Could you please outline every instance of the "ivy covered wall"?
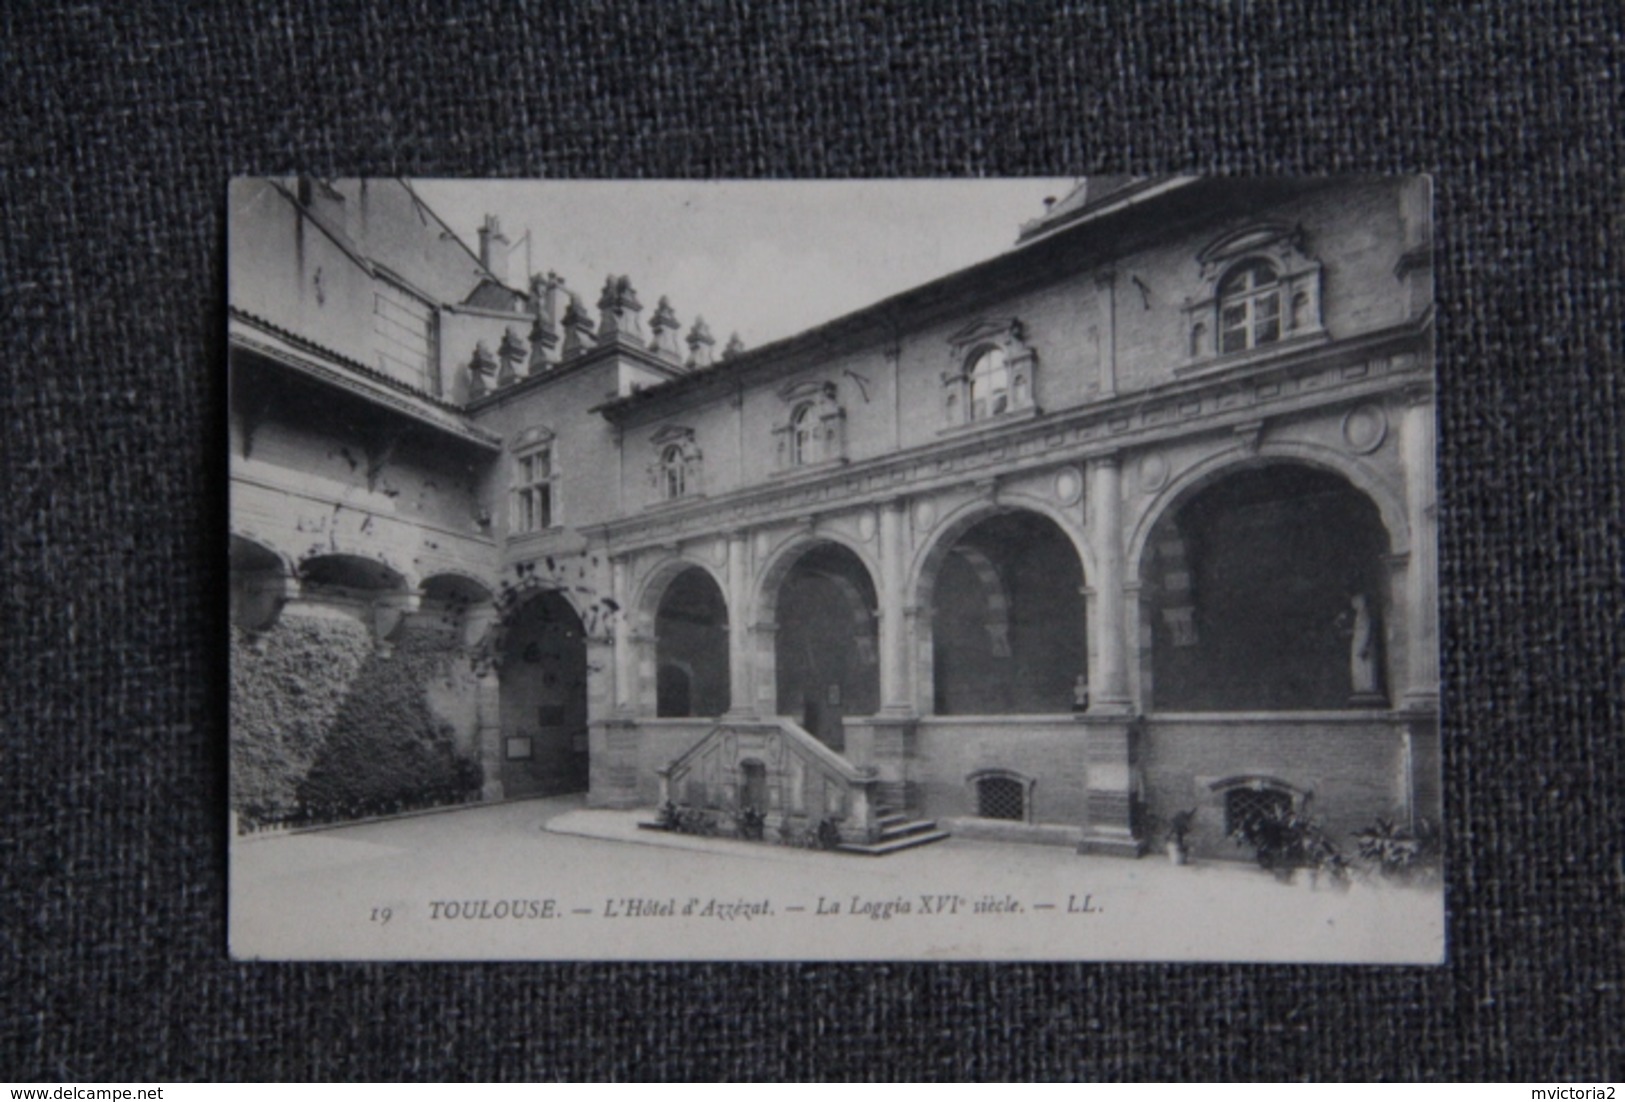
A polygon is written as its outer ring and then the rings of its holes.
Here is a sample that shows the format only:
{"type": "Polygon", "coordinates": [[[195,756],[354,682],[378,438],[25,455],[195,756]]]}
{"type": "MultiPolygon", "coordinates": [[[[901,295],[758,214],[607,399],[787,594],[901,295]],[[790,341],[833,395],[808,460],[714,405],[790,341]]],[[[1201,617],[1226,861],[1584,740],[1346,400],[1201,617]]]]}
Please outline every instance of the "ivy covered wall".
{"type": "Polygon", "coordinates": [[[244,825],[337,821],[478,798],[482,781],[476,744],[477,711],[467,657],[455,636],[443,632],[403,630],[390,648],[375,648],[366,627],[346,615],[311,608],[291,609],[269,631],[256,635],[233,628],[231,800],[244,825]]]}

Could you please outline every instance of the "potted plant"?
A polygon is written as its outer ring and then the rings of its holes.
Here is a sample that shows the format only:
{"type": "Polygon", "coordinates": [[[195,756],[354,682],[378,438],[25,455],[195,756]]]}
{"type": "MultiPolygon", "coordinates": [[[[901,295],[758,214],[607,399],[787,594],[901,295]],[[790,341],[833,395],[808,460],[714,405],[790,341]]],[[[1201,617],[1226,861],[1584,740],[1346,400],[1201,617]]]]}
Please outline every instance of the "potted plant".
{"type": "Polygon", "coordinates": [[[1197,811],[1194,807],[1175,814],[1170,818],[1165,841],[1165,848],[1171,863],[1180,866],[1187,864],[1189,856],[1187,839],[1193,825],[1197,811]]]}

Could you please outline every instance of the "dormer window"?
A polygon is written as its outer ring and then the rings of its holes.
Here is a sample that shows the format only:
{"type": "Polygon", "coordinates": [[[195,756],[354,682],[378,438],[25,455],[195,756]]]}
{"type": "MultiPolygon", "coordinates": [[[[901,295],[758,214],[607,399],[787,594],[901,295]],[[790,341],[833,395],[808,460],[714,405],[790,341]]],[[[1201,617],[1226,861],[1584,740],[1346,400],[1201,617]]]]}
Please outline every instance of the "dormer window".
{"type": "Polygon", "coordinates": [[[651,442],[656,450],[656,457],[649,469],[650,477],[660,501],[673,501],[703,493],[702,455],[695,441],[693,429],[681,426],[667,426],[656,433],[651,442]]]}
{"type": "Polygon", "coordinates": [[[969,403],[968,420],[982,420],[1008,412],[1012,407],[1012,377],[1006,353],[997,347],[984,350],[975,360],[969,374],[969,403]]]}
{"type": "Polygon", "coordinates": [[[1299,227],[1273,222],[1252,225],[1218,238],[1197,256],[1206,293],[1186,302],[1184,312],[1189,360],[1193,362],[1240,354],[1279,343],[1326,337],[1321,315],[1321,265],[1305,252],[1303,231],[1299,227]]]}
{"type": "Polygon", "coordinates": [[[943,374],[945,419],[949,428],[1035,411],[1033,375],[1038,361],[1035,352],[1025,343],[1025,331],[1019,319],[980,320],[950,338],[950,354],[956,369],[943,374]]]}
{"type": "Polygon", "coordinates": [[[802,466],[817,461],[816,415],[814,403],[808,401],[797,405],[791,415],[790,430],[790,466],[802,466]]]}
{"type": "Polygon", "coordinates": [[[661,466],[663,494],[666,500],[673,500],[684,496],[686,487],[685,462],[680,445],[673,444],[665,448],[661,457],[661,466]]]}
{"type": "Polygon", "coordinates": [[[840,403],[835,383],[799,382],[782,389],[780,395],[788,404],[788,417],[773,430],[777,440],[778,466],[780,470],[790,470],[836,461],[844,461],[846,457],[845,410],[840,403]]]}
{"type": "Polygon", "coordinates": [[[1246,261],[1231,269],[1219,284],[1220,353],[1237,352],[1279,340],[1282,332],[1281,319],[1280,283],[1273,265],[1264,260],[1246,261]]]}

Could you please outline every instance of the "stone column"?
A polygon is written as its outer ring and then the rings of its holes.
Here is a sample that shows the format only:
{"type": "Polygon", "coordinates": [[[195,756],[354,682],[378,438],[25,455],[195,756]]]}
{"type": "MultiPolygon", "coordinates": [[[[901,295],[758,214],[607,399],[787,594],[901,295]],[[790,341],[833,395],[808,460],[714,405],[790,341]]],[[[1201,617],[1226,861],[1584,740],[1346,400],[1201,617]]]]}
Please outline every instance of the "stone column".
{"type": "Polygon", "coordinates": [[[1409,396],[1401,427],[1401,454],[1405,470],[1407,510],[1411,541],[1406,591],[1406,621],[1409,627],[1404,705],[1409,710],[1437,711],[1439,699],[1439,650],[1437,598],[1437,520],[1435,494],[1435,408],[1431,392],[1420,391],[1409,396]]]}
{"type": "Polygon", "coordinates": [[[623,715],[635,713],[637,708],[637,656],[632,637],[635,619],[630,603],[628,564],[624,558],[615,558],[611,562],[612,572],[611,584],[613,600],[619,605],[618,620],[613,627],[613,705],[616,712],[623,715]]]}
{"type": "Polygon", "coordinates": [[[728,714],[731,718],[744,719],[756,717],[756,707],[751,649],[753,638],[748,619],[750,574],[749,567],[750,541],[746,533],[736,531],[728,534],[727,591],[729,634],[730,701],[728,714]]]}
{"type": "Polygon", "coordinates": [[[900,498],[882,504],[878,510],[881,576],[879,590],[880,614],[879,631],[881,712],[892,715],[909,715],[913,713],[908,674],[908,634],[905,621],[906,549],[904,545],[905,504],[900,498]]]}
{"type": "Polygon", "coordinates": [[[1092,712],[1122,713],[1129,710],[1126,645],[1124,630],[1124,592],[1121,511],[1121,467],[1119,455],[1096,457],[1090,463],[1090,500],[1093,514],[1089,535],[1094,552],[1096,577],[1092,579],[1094,620],[1089,642],[1096,654],[1095,675],[1099,683],[1091,685],[1092,712]]]}

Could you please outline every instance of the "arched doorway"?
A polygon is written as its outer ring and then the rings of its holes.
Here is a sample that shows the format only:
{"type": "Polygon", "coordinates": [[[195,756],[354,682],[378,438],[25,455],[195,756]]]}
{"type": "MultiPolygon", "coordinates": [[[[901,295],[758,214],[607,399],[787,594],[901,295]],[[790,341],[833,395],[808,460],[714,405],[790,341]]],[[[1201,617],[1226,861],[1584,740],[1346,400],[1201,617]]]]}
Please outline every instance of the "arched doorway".
{"type": "Polygon", "coordinates": [[[716,581],[705,569],[692,565],[675,576],[662,592],[655,618],[656,650],[656,715],[662,717],[715,716],[727,711],[730,702],[729,625],[725,599],[716,581]]]}
{"type": "Polygon", "coordinates": [[[844,749],[844,716],[872,714],[880,708],[875,588],[867,568],[852,550],[828,541],[810,547],[794,560],[778,586],[776,601],[775,665],[777,712],[792,719],[833,749],[844,749]]]}
{"type": "Polygon", "coordinates": [[[289,573],[281,557],[265,546],[247,538],[235,534],[230,537],[229,552],[229,618],[233,625],[246,631],[255,632],[266,630],[274,623],[289,592],[289,573]]]}
{"type": "Polygon", "coordinates": [[[1153,708],[1164,711],[1280,711],[1386,707],[1388,686],[1385,632],[1389,617],[1386,554],[1390,540],[1375,503],[1340,475],[1302,462],[1277,461],[1230,471],[1199,486],[1160,517],[1147,540],[1140,567],[1143,617],[1149,627],[1149,664],[1142,663],[1142,685],[1153,708]]]}
{"type": "Polygon", "coordinates": [[[551,590],[531,598],[513,612],[503,626],[500,675],[503,787],[506,796],[547,795],[586,791],[588,780],[586,634],[579,616],[565,598],[551,590]]]}
{"type": "Polygon", "coordinates": [[[1082,591],[1084,575],[1076,548],[1054,520],[1034,512],[1015,510],[988,516],[970,525],[939,554],[929,596],[932,638],[933,710],[940,715],[1048,714],[1069,712],[1074,700],[1074,685],[1087,669],[1086,617],[1082,591]]]}

